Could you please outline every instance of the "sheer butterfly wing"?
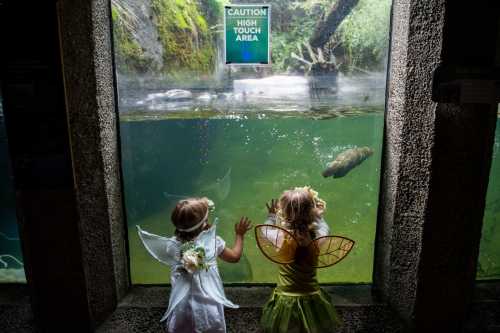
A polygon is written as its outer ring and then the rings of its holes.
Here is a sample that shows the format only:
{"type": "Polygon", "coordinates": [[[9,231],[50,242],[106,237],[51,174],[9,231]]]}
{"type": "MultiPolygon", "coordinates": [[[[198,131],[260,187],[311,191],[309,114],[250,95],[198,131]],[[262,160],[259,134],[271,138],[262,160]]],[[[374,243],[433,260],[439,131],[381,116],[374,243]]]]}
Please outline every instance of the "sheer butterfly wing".
{"type": "Polygon", "coordinates": [[[159,261],[167,265],[173,265],[180,261],[180,243],[171,239],[153,234],[143,230],[137,225],[138,234],[142,242],[149,254],[159,261]]]}
{"type": "Polygon", "coordinates": [[[292,263],[295,258],[295,252],[298,246],[298,244],[294,236],[285,229],[274,225],[266,224],[260,224],[255,227],[255,235],[257,244],[262,253],[270,260],[279,264],[285,264],[292,263]]]}
{"type": "Polygon", "coordinates": [[[317,255],[315,258],[313,265],[314,267],[319,268],[328,267],[336,264],[346,257],[354,246],[354,241],[345,237],[339,236],[324,236],[315,239],[308,245],[309,251],[317,255]]]}

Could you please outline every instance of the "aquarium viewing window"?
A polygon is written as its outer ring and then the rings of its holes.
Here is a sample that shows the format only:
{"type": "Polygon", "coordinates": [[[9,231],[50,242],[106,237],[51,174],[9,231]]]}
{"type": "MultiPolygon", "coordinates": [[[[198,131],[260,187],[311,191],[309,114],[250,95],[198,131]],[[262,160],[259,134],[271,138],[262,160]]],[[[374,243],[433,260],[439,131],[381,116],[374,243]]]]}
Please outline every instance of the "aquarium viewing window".
{"type": "Polygon", "coordinates": [[[486,205],[484,214],[482,234],[479,257],[477,272],[477,278],[483,280],[500,279],[500,253],[499,249],[500,239],[500,153],[500,105],[498,111],[499,118],[497,119],[492,161],[486,201],[486,205]]]}
{"type": "MultiPolygon", "coordinates": [[[[312,186],[327,203],[325,218],[333,233],[353,239],[357,243],[348,258],[332,268],[318,272],[321,283],[370,283],[372,276],[381,159],[390,4],[390,0],[362,0],[340,20],[327,41],[313,43],[314,32],[322,26],[317,17],[328,14],[336,1],[286,1],[263,3],[273,12],[268,23],[271,34],[270,65],[237,66],[226,63],[224,41],[224,12],[245,2],[151,0],[140,6],[121,0],[112,0],[113,32],[117,80],[125,205],[127,216],[131,279],[134,284],[169,283],[168,269],[150,257],[140,242],[135,226],[159,235],[172,236],[174,229],[170,221],[170,212],[178,200],[191,196],[207,196],[215,202],[215,210],[209,217],[219,219],[218,234],[230,244],[234,241],[234,225],[241,216],[248,216],[254,224],[263,223],[267,215],[265,203],[288,189],[298,186],[312,186]],[[348,161],[341,166],[330,166],[340,155],[348,161]]],[[[245,241],[244,255],[238,264],[218,263],[225,283],[268,283],[276,281],[277,267],[266,260],[258,250],[252,232],[245,241]]],[[[251,62],[264,62],[259,56],[251,62]]]]}
{"type": "Polygon", "coordinates": [[[21,247],[17,225],[15,199],[15,195],[8,151],[6,130],[4,120],[1,90],[0,91],[0,283],[26,283],[21,247]]]}

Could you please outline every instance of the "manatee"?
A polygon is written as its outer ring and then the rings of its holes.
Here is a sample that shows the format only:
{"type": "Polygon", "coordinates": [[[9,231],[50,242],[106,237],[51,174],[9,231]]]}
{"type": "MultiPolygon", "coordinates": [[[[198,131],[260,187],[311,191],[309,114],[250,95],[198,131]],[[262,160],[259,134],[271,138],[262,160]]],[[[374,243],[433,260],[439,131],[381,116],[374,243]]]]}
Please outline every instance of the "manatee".
{"type": "Polygon", "coordinates": [[[333,178],[339,178],[344,176],[351,170],[362,163],[365,160],[373,154],[373,150],[368,147],[363,147],[359,148],[354,148],[346,150],[339,154],[333,162],[329,163],[326,169],[321,173],[325,177],[333,176],[333,178]]]}

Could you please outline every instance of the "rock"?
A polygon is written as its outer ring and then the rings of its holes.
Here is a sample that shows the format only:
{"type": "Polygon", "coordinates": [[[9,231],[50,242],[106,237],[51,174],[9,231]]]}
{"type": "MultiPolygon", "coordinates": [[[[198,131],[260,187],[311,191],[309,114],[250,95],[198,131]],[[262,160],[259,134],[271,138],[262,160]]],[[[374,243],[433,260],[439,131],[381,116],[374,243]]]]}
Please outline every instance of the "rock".
{"type": "Polygon", "coordinates": [[[165,92],[165,98],[172,101],[181,100],[192,99],[193,97],[191,92],[186,90],[178,89],[173,89],[165,92]]]}
{"type": "Polygon", "coordinates": [[[299,76],[276,75],[258,79],[242,79],[233,81],[234,93],[237,94],[244,94],[247,96],[255,96],[272,98],[309,100],[309,87],[307,77],[299,76]]]}
{"type": "Polygon", "coordinates": [[[225,92],[218,95],[218,97],[219,99],[224,100],[231,100],[233,97],[233,95],[234,94],[225,92]]]}
{"type": "Polygon", "coordinates": [[[206,103],[210,102],[213,99],[217,97],[211,94],[207,92],[208,93],[203,93],[196,98],[198,101],[206,103]]]}
{"type": "Polygon", "coordinates": [[[154,14],[151,1],[135,0],[120,0],[118,2],[132,20],[133,32],[130,37],[139,45],[145,57],[151,61],[150,68],[152,70],[162,68],[164,63],[163,58],[164,52],[157,29],[154,22],[151,18],[154,14]]]}
{"type": "Polygon", "coordinates": [[[174,89],[161,93],[152,93],[147,95],[146,101],[154,102],[159,101],[172,101],[191,100],[193,97],[191,92],[186,90],[178,89],[174,89]]]}

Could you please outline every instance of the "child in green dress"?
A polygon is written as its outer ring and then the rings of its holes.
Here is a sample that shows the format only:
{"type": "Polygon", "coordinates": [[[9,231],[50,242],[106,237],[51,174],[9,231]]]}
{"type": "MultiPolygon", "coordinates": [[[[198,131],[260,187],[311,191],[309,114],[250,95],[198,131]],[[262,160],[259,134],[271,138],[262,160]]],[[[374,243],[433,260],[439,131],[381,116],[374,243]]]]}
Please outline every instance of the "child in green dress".
{"type": "Polygon", "coordinates": [[[334,332],[340,321],[328,294],[321,289],[318,283],[316,273],[318,267],[327,267],[339,261],[338,256],[344,257],[352,248],[353,242],[346,238],[329,236],[329,227],[322,217],[326,206],[325,202],[317,197],[317,193],[308,187],[302,187],[284,192],[278,202],[273,199],[267,206],[269,214],[266,223],[256,227],[256,239],[260,249],[268,259],[280,264],[277,287],[264,307],[261,323],[264,333],[284,333],[296,332],[319,333],[334,332]],[[326,258],[332,246],[339,248],[334,257],[326,258]],[[327,245],[329,250],[325,251],[327,245]]]}

